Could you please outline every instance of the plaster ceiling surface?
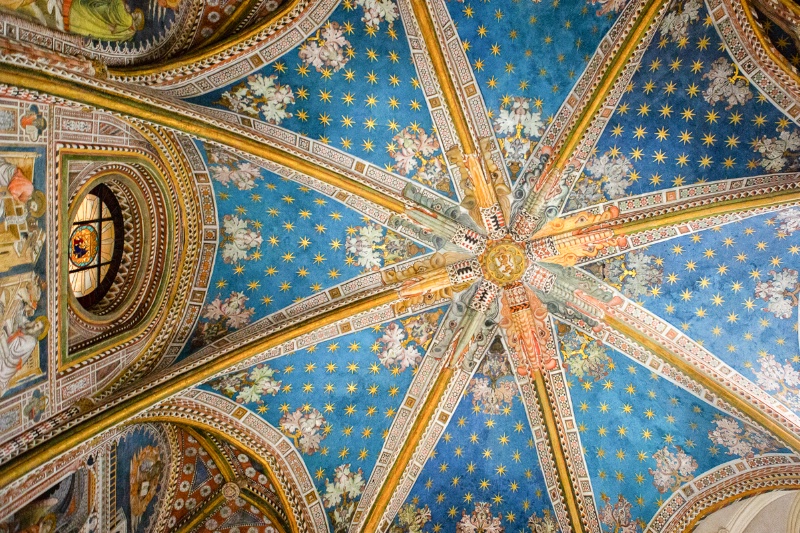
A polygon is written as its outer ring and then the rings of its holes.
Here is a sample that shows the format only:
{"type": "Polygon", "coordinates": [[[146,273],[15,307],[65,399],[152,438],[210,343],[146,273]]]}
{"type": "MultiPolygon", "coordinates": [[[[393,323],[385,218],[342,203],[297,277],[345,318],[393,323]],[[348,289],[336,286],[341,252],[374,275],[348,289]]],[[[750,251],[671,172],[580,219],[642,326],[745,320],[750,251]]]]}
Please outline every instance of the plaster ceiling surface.
{"type": "MultiPolygon", "coordinates": [[[[796,38],[764,14],[777,0],[753,6],[717,0],[637,1],[348,0],[268,6],[268,10],[309,9],[305,24],[274,29],[281,53],[256,54],[272,44],[269,38],[221,66],[193,67],[160,86],[143,79],[142,105],[205,123],[185,128],[211,186],[218,230],[207,290],[185,345],[153,375],[182,376],[181,390],[159,407],[189,410],[189,401],[229,418],[210,431],[180,429],[176,443],[183,460],[176,486],[185,494],[179,507],[172,492],[166,530],[272,531],[303,520],[306,528],[320,531],[595,532],[631,533],[690,530],[707,510],[743,495],[796,483],[800,446],[800,343],[798,339],[800,232],[798,90],[796,38]],[[296,495],[241,436],[237,421],[246,421],[289,464],[296,495]],[[246,496],[217,497],[235,479],[246,496]],[[749,15],[758,33],[730,29],[749,15]]],[[[136,413],[163,421],[154,400],[136,413]]]]}
{"type": "MultiPolygon", "coordinates": [[[[638,48],[637,60],[603,129],[579,163],[530,211],[532,228],[519,225],[539,176],[517,179],[561,155],[544,146],[543,136],[618,15],[615,4],[444,2],[466,59],[486,108],[476,111],[487,119],[506,168],[492,168],[492,161],[465,158],[467,184],[460,184],[459,168],[448,168],[443,141],[424,105],[426,92],[410,56],[419,41],[409,40],[400,11],[362,2],[343,2],[308,40],[255,72],[189,101],[296,132],[423,187],[457,202],[467,188],[479,207],[466,230],[479,234],[477,246],[459,241],[454,212],[430,214],[448,249],[473,255],[445,273],[411,277],[400,290],[405,296],[455,285],[455,307],[430,310],[312,345],[207,382],[201,389],[230,397],[292,437],[317,485],[332,530],[363,528],[382,489],[392,497],[380,523],[402,530],[447,531],[472,527],[512,531],[570,529],[570,505],[558,490],[552,454],[565,454],[574,484],[581,475],[588,490],[572,488],[567,496],[590,530],[644,530],[676,490],[737,458],[791,454],[786,445],[732,405],[668,365],[654,365],[624,343],[608,341],[615,332],[601,319],[606,312],[625,306],[649,311],[664,325],[635,335],[653,336],[671,326],[690,344],[730,368],[790,410],[798,391],[790,385],[798,360],[793,209],[761,214],[755,211],[637,240],[612,224],[624,200],[669,191],[687,198],[687,189],[744,177],[795,172],[797,126],[738,70],[703,3],[689,0],[672,5],[638,48]],[[422,435],[406,423],[403,447],[386,442],[409,387],[432,379],[417,372],[438,345],[447,366],[467,374],[454,391],[429,397],[426,402],[455,401],[432,439],[431,420],[422,435]],[[541,409],[554,410],[574,423],[575,443],[553,450],[541,409]],[[382,467],[381,452],[414,452],[402,478],[382,467]],[[546,408],[530,394],[537,372],[546,375],[554,397],[546,408]],[[517,183],[505,211],[491,173],[517,183]],[[465,339],[486,336],[478,350],[465,339]]],[[[242,185],[216,170],[212,168],[220,217],[261,217],[263,242],[255,246],[279,272],[271,282],[246,286],[252,268],[248,258],[225,261],[225,236],[214,273],[217,286],[245,294],[260,315],[265,294],[272,310],[308,293],[336,283],[325,272],[335,264],[346,278],[389,266],[381,239],[387,230],[332,202],[308,204],[314,193],[262,174],[242,185]],[[308,234],[312,242],[305,254],[328,256],[322,268],[297,278],[309,260],[278,260],[308,234]],[[287,230],[281,217],[309,205],[308,230],[287,230]],[[375,229],[372,261],[354,239],[366,223],[375,229]],[[279,200],[282,194],[298,198],[299,204],[279,200]],[[283,239],[269,246],[267,232],[283,239]]],[[[406,248],[425,254],[433,251],[407,242],[406,248]]]]}

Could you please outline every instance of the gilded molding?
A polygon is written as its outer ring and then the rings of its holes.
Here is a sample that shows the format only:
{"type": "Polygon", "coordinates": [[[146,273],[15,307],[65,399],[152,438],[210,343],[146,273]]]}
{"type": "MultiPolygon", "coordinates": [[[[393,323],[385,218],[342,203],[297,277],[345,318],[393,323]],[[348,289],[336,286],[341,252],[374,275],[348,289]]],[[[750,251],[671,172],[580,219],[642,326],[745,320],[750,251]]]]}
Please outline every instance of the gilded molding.
{"type": "Polygon", "coordinates": [[[569,516],[572,529],[574,533],[581,533],[585,531],[584,523],[579,506],[580,495],[576,493],[576,488],[572,482],[563,443],[561,438],[551,395],[551,386],[549,378],[542,370],[538,369],[532,372],[533,379],[546,431],[554,457],[557,473],[569,516]]]}
{"type": "Polygon", "coordinates": [[[709,0],[708,6],[714,25],[721,36],[729,53],[743,75],[750,81],[782,111],[796,122],[800,121],[800,106],[796,105],[800,97],[800,78],[795,70],[780,54],[775,51],[754,19],[748,2],[736,2],[729,0],[709,0]]]}
{"type": "MultiPolygon", "coordinates": [[[[711,377],[705,372],[698,372],[694,365],[683,357],[669,348],[649,338],[621,315],[620,317],[608,315],[604,318],[604,322],[611,328],[652,352],[672,366],[685,373],[692,375],[700,384],[769,431],[778,437],[789,447],[796,451],[800,451],[800,436],[786,420],[797,417],[786,415],[783,421],[778,421],[766,411],[765,405],[760,402],[756,404],[752,394],[745,396],[744,392],[733,387],[727,386],[717,377],[711,377]]],[[[777,400],[767,402],[776,414],[777,400]]]]}
{"type": "Polygon", "coordinates": [[[703,474],[675,491],[659,509],[645,529],[643,533],[658,533],[666,531],[685,532],[693,531],[700,520],[712,513],[740,499],[770,491],[783,489],[796,490],[800,489],[800,459],[797,455],[777,454],[768,454],[733,460],[703,474]]]}
{"type": "Polygon", "coordinates": [[[238,363],[287,341],[354,314],[385,304],[393,303],[399,297],[394,289],[386,289],[379,293],[357,301],[343,308],[330,310],[315,317],[307,318],[294,325],[266,335],[259,340],[233,350],[224,357],[216,357],[201,364],[191,371],[183,374],[179,373],[150,389],[141,387],[129,392],[130,397],[103,410],[107,405],[101,405],[72,422],[72,426],[46,440],[46,446],[42,446],[43,441],[28,446],[26,450],[0,466],[0,493],[16,479],[66,452],[82,442],[98,435],[104,431],[133,417],[144,410],[178,393],[188,387],[201,382],[227,370],[238,363]],[[147,390],[147,394],[135,394],[140,390],[147,390]]]}
{"type": "Polygon", "coordinates": [[[70,79],[66,79],[63,72],[43,72],[27,66],[4,63],[0,67],[0,84],[27,89],[38,93],[45,86],[48,94],[77,103],[100,108],[129,117],[179,131],[195,137],[224,145],[235,146],[240,150],[306,174],[398,213],[405,211],[404,203],[382,192],[330,168],[316,164],[310,159],[262,141],[270,141],[259,134],[247,131],[238,126],[204,116],[183,103],[145,94],[135,90],[120,87],[72,75],[70,79]]]}

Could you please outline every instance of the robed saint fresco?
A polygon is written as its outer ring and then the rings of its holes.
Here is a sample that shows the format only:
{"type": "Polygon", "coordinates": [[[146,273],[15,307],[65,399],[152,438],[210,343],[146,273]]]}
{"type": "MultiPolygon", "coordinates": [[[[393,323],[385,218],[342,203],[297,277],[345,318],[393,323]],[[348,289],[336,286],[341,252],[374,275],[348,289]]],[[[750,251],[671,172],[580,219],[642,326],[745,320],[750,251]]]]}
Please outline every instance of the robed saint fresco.
{"type": "MultiPolygon", "coordinates": [[[[28,384],[44,373],[46,338],[49,328],[49,321],[45,311],[46,275],[44,265],[44,247],[46,235],[44,224],[46,205],[44,186],[44,151],[0,146],[0,397],[8,395],[16,386],[28,384]]],[[[20,120],[20,128],[32,127],[29,136],[38,137],[46,127],[46,122],[37,109],[33,109],[20,120]]]]}
{"type": "Polygon", "coordinates": [[[182,0],[0,0],[0,9],[11,11],[51,28],[84,36],[101,41],[143,41],[149,37],[153,37],[170,25],[174,18],[174,13],[179,7],[182,0]]]}

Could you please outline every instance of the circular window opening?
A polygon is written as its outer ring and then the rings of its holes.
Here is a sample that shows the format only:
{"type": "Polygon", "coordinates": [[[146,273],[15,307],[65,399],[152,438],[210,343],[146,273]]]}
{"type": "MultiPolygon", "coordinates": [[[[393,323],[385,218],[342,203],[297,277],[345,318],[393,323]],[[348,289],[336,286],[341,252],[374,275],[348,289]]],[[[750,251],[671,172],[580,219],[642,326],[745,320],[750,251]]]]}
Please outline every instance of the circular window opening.
{"type": "Polygon", "coordinates": [[[73,293],[82,307],[89,310],[103,298],[109,290],[117,275],[123,254],[124,234],[124,223],[119,201],[108,186],[100,184],[87,193],[76,210],[69,239],[69,280],[73,293]]]}

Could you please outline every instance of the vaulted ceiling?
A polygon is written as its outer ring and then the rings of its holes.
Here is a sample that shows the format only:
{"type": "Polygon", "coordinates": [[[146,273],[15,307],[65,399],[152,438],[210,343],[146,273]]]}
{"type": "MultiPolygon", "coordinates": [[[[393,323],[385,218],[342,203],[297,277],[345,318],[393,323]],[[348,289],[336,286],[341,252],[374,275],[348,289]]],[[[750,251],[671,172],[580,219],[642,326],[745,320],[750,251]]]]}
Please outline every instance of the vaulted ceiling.
{"type": "MultiPolygon", "coordinates": [[[[0,2],[0,193],[9,206],[27,209],[26,231],[6,212],[0,242],[21,259],[0,258],[4,328],[0,341],[0,532],[54,524],[66,531],[413,531],[661,532],[690,530],[712,511],[747,496],[800,485],[800,277],[800,75],[800,8],[788,0],[552,0],[474,0],[210,1],[0,2]],[[130,258],[115,289],[133,310],[87,317],[69,290],[65,255],[74,200],[93,178],[113,172],[141,188],[124,207],[144,228],[125,246],[130,258]],[[45,217],[16,191],[9,176],[21,175],[46,201],[45,217]],[[32,346],[23,357],[15,341],[23,336],[32,346]]],[[[739,520],[743,510],[702,524],[739,520]]],[[[800,523],[795,504],[786,523],[800,523]]]]}

